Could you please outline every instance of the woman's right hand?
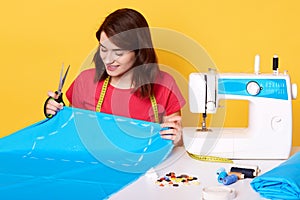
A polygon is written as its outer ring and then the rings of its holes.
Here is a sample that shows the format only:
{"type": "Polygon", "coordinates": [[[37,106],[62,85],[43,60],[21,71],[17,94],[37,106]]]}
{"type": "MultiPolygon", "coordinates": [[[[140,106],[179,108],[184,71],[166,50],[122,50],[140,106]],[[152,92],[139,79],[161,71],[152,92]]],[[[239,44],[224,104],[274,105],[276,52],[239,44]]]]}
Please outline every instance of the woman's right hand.
{"type": "Polygon", "coordinates": [[[58,98],[58,94],[54,93],[56,92],[50,91],[48,92],[48,96],[54,98],[47,101],[46,110],[46,114],[49,115],[55,115],[59,110],[63,109],[63,103],[59,103],[54,100],[58,98]]]}

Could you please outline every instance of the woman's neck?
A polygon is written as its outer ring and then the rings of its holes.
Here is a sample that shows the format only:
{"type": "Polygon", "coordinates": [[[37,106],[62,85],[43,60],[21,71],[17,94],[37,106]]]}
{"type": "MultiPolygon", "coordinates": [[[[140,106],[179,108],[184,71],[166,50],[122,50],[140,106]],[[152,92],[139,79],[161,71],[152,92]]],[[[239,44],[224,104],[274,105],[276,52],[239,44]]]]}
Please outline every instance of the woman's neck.
{"type": "Polygon", "coordinates": [[[112,76],[110,82],[111,85],[117,88],[122,89],[128,89],[133,88],[132,79],[132,73],[130,72],[128,72],[120,76],[112,76]]]}

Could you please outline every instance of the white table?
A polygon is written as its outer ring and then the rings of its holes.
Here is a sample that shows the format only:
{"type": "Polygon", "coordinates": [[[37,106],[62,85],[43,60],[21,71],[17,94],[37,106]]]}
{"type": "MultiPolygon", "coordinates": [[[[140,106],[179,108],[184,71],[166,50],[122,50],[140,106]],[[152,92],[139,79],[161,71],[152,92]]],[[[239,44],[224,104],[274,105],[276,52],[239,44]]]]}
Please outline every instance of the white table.
{"type": "MultiPolygon", "coordinates": [[[[230,170],[230,164],[224,163],[217,163],[200,161],[190,158],[183,147],[176,147],[169,157],[161,164],[155,168],[155,173],[149,173],[143,176],[117,193],[111,196],[110,200],[134,200],[138,199],[145,200],[161,200],[170,199],[174,200],[189,199],[202,199],[202,191],[203,187],[212,186],[221,186],[222,184],[218,183],[216,172],[219,168],[223,167],[228,170],[230,170]],[[157,184],[156,183],[157,178],[165,176],[168,172],[174,172],[178,175],[185,174],[196,177],[200,183],[199,185],[181,185],[178,187],[168,186],[162,187],[157,184]]],[[[251,188],[250,183],[253,179],[244,179],[225,187],[230,187],[235,189],[237,193],[236,200],[258,200],[263,198],[251,188]]],[[[257,165],[261,169],[261,173],[268,171],[277,166],[286,160],[234,160],[234,164],[257,165]]],[[[291,152],[293,153],[299,150],[299,147],[291,152]]]]}

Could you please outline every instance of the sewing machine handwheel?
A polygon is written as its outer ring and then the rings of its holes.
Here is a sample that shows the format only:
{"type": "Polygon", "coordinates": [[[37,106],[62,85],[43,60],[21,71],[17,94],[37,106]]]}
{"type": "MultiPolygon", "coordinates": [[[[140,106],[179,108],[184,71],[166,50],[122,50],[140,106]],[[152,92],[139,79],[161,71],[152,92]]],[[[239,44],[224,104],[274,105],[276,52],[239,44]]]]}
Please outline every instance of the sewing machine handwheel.
{"type": "Polygon", "coordinates": [[[247,87],[247,91],[250,95],[255,96],[259,94],[261,89],[260,85],[255,81],[250,81],[249,83],[248,81],[247,87]]]}

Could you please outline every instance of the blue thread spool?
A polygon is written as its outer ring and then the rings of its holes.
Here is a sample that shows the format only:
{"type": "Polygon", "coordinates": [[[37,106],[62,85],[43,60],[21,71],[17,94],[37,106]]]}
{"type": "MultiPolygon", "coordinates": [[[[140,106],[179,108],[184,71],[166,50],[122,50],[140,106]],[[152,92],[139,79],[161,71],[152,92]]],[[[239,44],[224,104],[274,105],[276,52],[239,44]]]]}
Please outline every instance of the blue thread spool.
{"type": "Polygon", "coordinates": [[[223,184],[225,185],[229,185],[236,182],[238,180],[238,176],[234,174],[227,176],[222,179],[223,184]]]}
{"type": "Polygon", "coordinates": [[[218,175],[222,172],[225,172],[226,171],[224,167],[219,168],[216,172],[217,176],[218,175]]]}
{"type": "Polygon", "coordinates": [[[219,173],[218,177],[218,181],[219,183],[223,183],[223,179],[229,175],[224,171],[223,171],[219,173]]]}

